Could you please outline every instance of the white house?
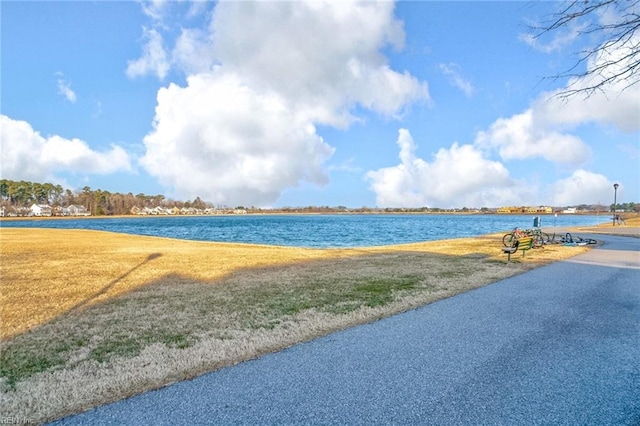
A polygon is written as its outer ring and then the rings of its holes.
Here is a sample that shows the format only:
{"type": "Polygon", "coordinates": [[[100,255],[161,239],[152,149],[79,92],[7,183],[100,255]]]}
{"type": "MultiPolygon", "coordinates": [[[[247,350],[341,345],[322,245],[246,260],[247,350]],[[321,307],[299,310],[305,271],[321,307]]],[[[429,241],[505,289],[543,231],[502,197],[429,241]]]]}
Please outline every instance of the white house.
{"type": "Polygon", "coordinates": [[[66,210],[68,215],[71,216],[90,216],[91,214],[84,206],[80,205],[69,205],[66,210]]]}
{"type": "Polygon", "coordinates": [[[30,209],[33,216],[52,216],[52,210],[51,206],[47,205],[42,205],[36,204],[34,203],[31,207],[30,209]]]}

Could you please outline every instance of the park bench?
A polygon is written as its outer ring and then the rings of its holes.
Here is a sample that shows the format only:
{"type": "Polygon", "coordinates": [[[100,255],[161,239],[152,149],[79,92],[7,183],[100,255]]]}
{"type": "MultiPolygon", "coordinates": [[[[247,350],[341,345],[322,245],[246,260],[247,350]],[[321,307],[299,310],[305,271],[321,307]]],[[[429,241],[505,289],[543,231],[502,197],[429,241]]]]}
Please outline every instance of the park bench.
{"type": "Polygon", "coordinates": [[[503,252],[507,254],[508,258],[507,262],[509,262],[511,254],[515,253],[519,250],[521,250],[523,254],[523,258],[525,255],[525,251],[531,249],[533,246],[533,241],[532,237],[519,237],[521,238],[516,238],[512,241],[511,245],[502,248],[503,252]]]}

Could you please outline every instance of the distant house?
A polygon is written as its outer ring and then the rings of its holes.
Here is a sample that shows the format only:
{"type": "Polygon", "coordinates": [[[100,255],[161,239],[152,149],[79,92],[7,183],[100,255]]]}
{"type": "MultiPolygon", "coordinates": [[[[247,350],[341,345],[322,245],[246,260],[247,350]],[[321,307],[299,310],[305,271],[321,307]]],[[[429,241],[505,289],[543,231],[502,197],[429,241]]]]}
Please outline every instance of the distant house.
{"type": "Polygon", "coordinates": [[[497,209],[497,213],[502,214],[516,214],[523,213],[526,209],[526,207],[520,207],[511,206],[507,207],[501,207],[497,209]]]}
{"type": "Polygon", "coordinates": [[[170,214],[169,210],[164,208],[160,206],[157,206],[151,210],[151,214],[156,215],[168,215],[170,214]]]}
{"type": "Polygon", "coordinates": [[[496,210],[497,213],[502,214],[520,214],[524,213],[537,214],[549,214],[553,213],[553,208],[546,206],[538,206],[534,207],[528,206],[515,207],[514,205],[509,207],[501,207],[496,210]]]}
{"type": "Polygon", "coordinates": [[[84,206],[80,205],[71,205],[67,207],[67,214],[70,216],[90,216],[91,214],[84,206]]]}
{"type": "Polygon", "coordinates": [[[553,212],[553,208],[546,206],[538,206],[536,207],[530,207],[526,208],[526,213],[532,213],[534,214],[538,213],[549,214],[553,212]]]}
{"type": "Polygon", "coordinates": [[[30,209],[32,215],[35,216],[52,216],[52,210],[51,206],[47,205],[39,204],[33,204],[30,209]]]}
{"type": "Polygon", "coordinates": [[[165,210],[160,207],[151,208],[149,207],[145,207],[141,208],[137,206],[135,206],[131,208],[130,212],[135,215],[152,215],[167,214],[165,210]]]}
{"type": "Polygon", "coordinates": [[[24,217],[34,215],[30,209],[31,208],[23,207],[8,206],[6,207],[2,207],[2,212],[0,212],[3,217],[24,217]]]}

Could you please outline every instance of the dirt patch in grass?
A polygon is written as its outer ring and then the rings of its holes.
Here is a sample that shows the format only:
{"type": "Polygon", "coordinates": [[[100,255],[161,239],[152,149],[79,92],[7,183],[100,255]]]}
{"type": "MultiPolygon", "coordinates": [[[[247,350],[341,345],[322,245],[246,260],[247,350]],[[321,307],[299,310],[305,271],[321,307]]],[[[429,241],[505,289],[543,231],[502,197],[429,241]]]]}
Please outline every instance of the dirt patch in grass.
{"type": "Polygon", "coordinates": [[[525,257],[514,255],[508,265],[501,249],[501,234],[473,238],[369,248],[320,250],[235,244],[208,243],[126,235],[95,231],[0,228],[2,280],[1,285],[2,340],[0,344],[0,416],[27,418],[40,423],[230,365],[335,331],[375,320],[464,292],[553,261],[585,252],[589,247],[549,246],[528,251],[525,257]]]}

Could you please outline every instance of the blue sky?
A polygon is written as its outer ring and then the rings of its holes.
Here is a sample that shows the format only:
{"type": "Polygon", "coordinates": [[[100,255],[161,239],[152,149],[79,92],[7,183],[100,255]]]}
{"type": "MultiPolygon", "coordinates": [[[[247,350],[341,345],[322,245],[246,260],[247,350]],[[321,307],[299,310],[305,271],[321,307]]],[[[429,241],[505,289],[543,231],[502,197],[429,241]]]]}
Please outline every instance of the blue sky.
{"type": "Polygon", "coordinates": [[[199,197],[216,205],[274,207],[290,206],[407,207],[496,207],[506,205],[569,205],[613,202],[613,183],[619,183],[618,202],[640,201],[640,84],[623,91],[615,84],[588,99],[574,98],[564,102],[552,95],[568,86],[567,79],[544,79],[564,72],[576,62],[575,52],[605,41],[578,36],[569,29],[532,42],[528,25],[544,21],[560,4],[553,2],[221,2],[1,2],[1,176],[6,179],[58,183],[69,189],[91,188],[126,193],[162,194],[181,201],[199,197]]]}

